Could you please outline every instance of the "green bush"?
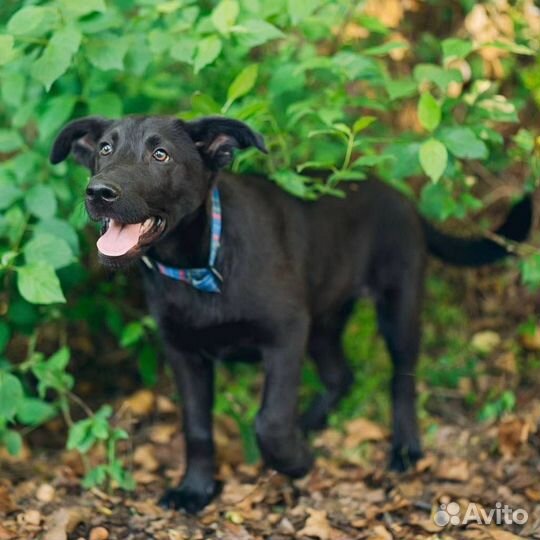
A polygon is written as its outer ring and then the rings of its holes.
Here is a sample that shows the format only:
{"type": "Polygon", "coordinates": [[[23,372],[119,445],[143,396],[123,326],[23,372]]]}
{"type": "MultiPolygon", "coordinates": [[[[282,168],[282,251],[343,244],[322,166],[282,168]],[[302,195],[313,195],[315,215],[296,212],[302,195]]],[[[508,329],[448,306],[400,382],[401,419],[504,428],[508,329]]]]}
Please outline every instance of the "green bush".
{"type": "MultiPolygon", "coordinates": [[[[397,0],[353,2],[342,0],[221,0],[201,3],[190,0],[83,0],[6,1],[0,7],[0,279],[0,441],[15,454],[22,444],[16,424],[36,426],[62,411],[70,427],[69,446],[84,451],[101,439],[110,443],[110,462],[87,477],[87,484],[103,482],[108,478],[125,487],[130,484],[113,449],[124,433],[109,426],[108,408],[76,423],[70,417],[70,405],[78,401],[68,369],[70,354],[68,337],[73,321],[84,319],[96,333],[106,324],[120,346],[130,348],[139,358],[144,381],[150,384],[155,380],[155,347],[151,346],[152,324],[120,309],[118,300],[126,295],[125,278],[117,275],[114,286],[97,279],[89,264],[93,251],[81,200],[88,172],[69,162],[52,167],[47,158],[55,134],[68,119],[89,114],[113,117],[134,113],[171,114],[186,118],[218,113],[247,121],[264,134],[270,152],[268,157],[245,151],[234,163],[234,171],[259,170],[292,194],[309,200],[323,195],[342,196],[340,182],[360,181],[372,173],[412,196],[419,191],[420,210],[431,219],[463,218],[485,206],[480,196],[484,179],[504,183],[506,171],[518,170],[526,190],[532,190],[540,170],[539,141],[527,121],[540,103],[540,20],[531,1],[479,3],[469,1],[409,2],[410,12],[397,0]],[[12,345],[24,339],[26,351],[12,345]],[[47,347],[40,347],[47,327],[47,347]],[[323,175],[311,174],[319,169],[330,172],[323,175]]],[[[522,261],[524,280],[531,285],[540,283],[540,259],[533,255],[522,261]]]]}

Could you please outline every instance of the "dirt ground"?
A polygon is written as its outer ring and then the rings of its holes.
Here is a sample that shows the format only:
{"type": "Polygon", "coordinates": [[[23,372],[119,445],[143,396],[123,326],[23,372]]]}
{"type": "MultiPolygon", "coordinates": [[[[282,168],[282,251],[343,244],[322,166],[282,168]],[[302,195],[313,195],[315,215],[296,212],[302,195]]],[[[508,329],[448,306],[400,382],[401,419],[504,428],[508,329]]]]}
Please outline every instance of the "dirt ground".
{"type": "MultiPolygon", "coordinates": [[[[540,371],[538,367],[540,332],[526,338],[518,336],[516,320],[524,321],[523,310],[530,295],[516,285],[516,273],[512,270],[510,275],[476,274],[461,281],[474,280],[474,288],[465,287],[464,302],[475,319],[467,322],[472,342],[491,349],[484,360],[491,369],[478,380],[465,380],[457,389],[430,389],[437,419],[421,414],[426,454],[413,471],[401,475],[387,472],[388,427],[361,417],[345,422],[340,429],[328,429],[312,439],[317,454],[316,467],[306,478],[293,482],[258,465],[246,465],[236,424],[228,417],[218,416],[215,430],[223,491],[217,500],[196,517],[158,508],[156,501],[163,490],[181,478],[183,469],[183,444],[176,405],[171,401],[169,389],[159,385],[160,391],[135,390],[115,400],[116,419],[132,436],[121,450],[138,483],[135,492],[85,490],[79,485],[85,468],[79,454],[61,449],[65,439],[65,428],[59,419],[30,435],[22,455],[16,459],[0,454],[0,540],[115,540],[254,539],[379,540],[402,539],[473,539],[510,540],[518,538],[540,538],[540,371]],[[470,389],[511,388],[518,399],[513,413],[482,423],[464,405],[464,394],[470,389]],[[505,307],[505,316],[500,316],[500,305],[505,307]]],[[[88,457],[92,463],[104,458],[101,450],[88,457]]],[[[419,388],[423,394],[428,382],[423,380],[419,388]]],[[[528,303],[529,314],[538,308],[528,303]]]]}

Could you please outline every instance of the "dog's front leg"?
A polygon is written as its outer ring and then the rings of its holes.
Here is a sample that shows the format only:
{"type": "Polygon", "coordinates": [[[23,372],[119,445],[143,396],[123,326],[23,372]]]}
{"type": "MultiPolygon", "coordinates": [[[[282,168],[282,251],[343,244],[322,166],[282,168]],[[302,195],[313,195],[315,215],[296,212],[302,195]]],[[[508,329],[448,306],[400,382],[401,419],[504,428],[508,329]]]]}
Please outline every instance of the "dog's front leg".
{"type": "Polygon", "coordinates": [[[212,431],[212,412],[214,396],[214,367],[212,361],[192,352],[181,351],[172,346],[166,346],[165,351],[174,373],[178,390],[183,403],[183,425],[186,453],[186,469],[184,477],[178,487],[167,490],[159,504],[169,508],[182,508],[191,513],[195,513],[208,504],[218,491],[218,484],[215,479],[214,446],[212,431]]]}
{"type": "Polygon", "coordinates": [[[302,360],[304,355],[307,332],[307,325],[299,324],[295,331],[284,332],[282,336],[271,345],[263,348],[263,358],[265,373],[265,381],[262,406],[256,418],[256,433],[258,442],[265,464],[290,477],[300,477],[306,474],[312,466],[313,458],[299,425],[298,414],[298,389],[300,381],[302,360]]]}

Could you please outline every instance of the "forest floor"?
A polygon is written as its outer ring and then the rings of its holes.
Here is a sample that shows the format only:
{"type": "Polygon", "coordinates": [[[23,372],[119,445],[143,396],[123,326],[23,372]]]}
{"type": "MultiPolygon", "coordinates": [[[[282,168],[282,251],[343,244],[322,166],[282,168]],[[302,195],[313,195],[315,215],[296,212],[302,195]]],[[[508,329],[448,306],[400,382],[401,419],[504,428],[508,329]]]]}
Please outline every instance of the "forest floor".
{"type": "MultiPolygon", "coordinates": [[[[376,414],[337,419],[329,429],[312,438],[317,457],[315,467],[307,477],[293,482],[256,464],[247,466],[237,424],[227,414],[217,414],[215,430],[219,462],[219,475],[224,484],[222,494],[197,517],[162,509],[155,504],[163,489],[181,479],[183,467],[183,444],[178,416],[168,382],[158,385],[159,391],[135,390],[114,399],[117,420],[132,436],[122,450],[138,483],[134,492],[81,489],[84,466],[79,454],[61,449],[66,434],[61,421],[54,421],[32,434],[18,459],[0,454],[0,540],[110,540],[258,539],[379,540],[402,539],[475,539],[508,540],[527,537],[540,539],[540,332],[529,319],[538,309],[538,298],[520,287],[514,270],[507,268],[498,272],[444,273],[441,279],[454,284],[450,296],[447,289],[439,290],[440,280],[430,286],[426,308],[424,357],[420,369],[420,414],[426,454],[414,470],[404,474],[388,473],[386,466],[389,446],[387,421],[376,414]],[[460,306],[441,313],[440,302],[457,302],[460,306]]],[[[368,404],[380,399],[370,395],[362,397],[368,404]]],[[[377,344],[374,351],[383,350],[377,337],[368,338],[377,344]]],[[[104,457],[99,451],[89,457],[96,462],[104,457]]]]}

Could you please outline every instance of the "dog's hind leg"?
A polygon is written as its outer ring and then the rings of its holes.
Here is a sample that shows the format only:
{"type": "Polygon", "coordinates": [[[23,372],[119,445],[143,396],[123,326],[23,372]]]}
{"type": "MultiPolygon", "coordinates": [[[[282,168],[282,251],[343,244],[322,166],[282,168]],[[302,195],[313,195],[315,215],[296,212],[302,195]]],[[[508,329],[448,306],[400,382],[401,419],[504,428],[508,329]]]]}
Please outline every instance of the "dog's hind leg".
{"type": "Polygon", "coordinates": [[[351,301],[336,316],[319,321],[312,325],[308,346],[308,351],[316,366],[318,374],[325,388],[322,392],[316,394],[301,418],[301,426],[304,431],[320,430],[326,426],[329,414],[347,393],[353,382],[353,374],[347,363],[342,346],[342,333],[353,305],[351,301]]]}
{"type": "Polygon", "coordinates": [[[403,280],[400,288],[392,287],[382,292],[377,301],[377,312],[379,328],[386,342],[393,364],[393,375],[391,384],[393,429],[390,468],[399,471],[403,471],[416,462],[422,455],[417,419],[416,406],[415,372],[420,342],[420,318],[423,277],[419,275],[417,280],[403,280]]]}

